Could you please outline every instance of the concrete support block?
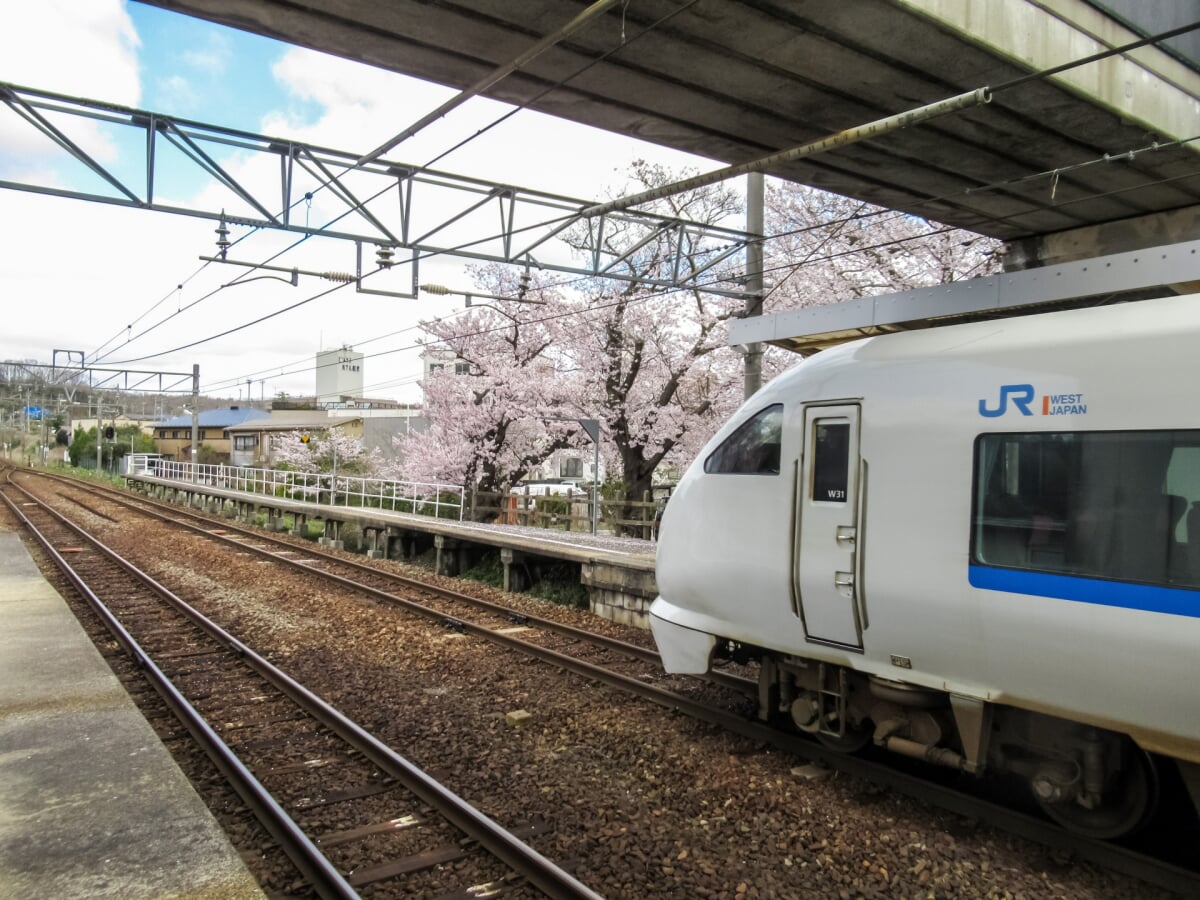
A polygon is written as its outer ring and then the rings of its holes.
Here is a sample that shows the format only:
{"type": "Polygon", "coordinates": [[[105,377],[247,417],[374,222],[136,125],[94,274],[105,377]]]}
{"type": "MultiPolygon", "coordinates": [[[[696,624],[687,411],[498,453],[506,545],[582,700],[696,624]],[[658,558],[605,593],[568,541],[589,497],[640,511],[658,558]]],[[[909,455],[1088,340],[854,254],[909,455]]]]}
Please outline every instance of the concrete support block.
{"type": "Polygon", "coordinates": [[[324,523],[324,534],[319,540],[320,544],[330,549],[340,550],[344,549],[344,543],[339,537],[341,524],[338,520],[326,519],[324,523]]]}
{"type": "Polygon", "coordinates": [[[366,552],[369,559],[381,559],[386,558],[386,549],[387,541],[386,536],[382,536],[380,529],[369,529],[369,543],[366,552]]]}
{"type": "Polygon", "coordinates": [[[307,532],[308,515],[301,513],[294,513],[294,519],[293,528],[291,533],[296,536],[305,536],[307,532]]]}
{"type": "Polygon", "coordinates": [[[463,542],[440,535],[434,535],[434,541],[436,552],[435,569],[438,574],[450,576],[456,576],[467,568],[467,549],[463,542]]]}
{"type": "Polygon", "coordinates": [[[386,548],[387,540],[382,529],[374,527],[363,526],[363,533],[367,545],[366,554],[369,559],[381,559],[386,557],[386,549],[381,549],[381,547],[386,548]]]}
{"type": "Polygon", "coordinates": [[[383,533],[383,544],[384,558],[393,559],[399,559],[406,558],[405,548],[403,540],[403,533],[398,529],[388,526],[383,533]]]}
{"type": "Polygon", "coordinates": [[[515,554],[511,548],[501,548],[500,555],[503,568],[503,590],[510,591],[510,570],[515,554]]]}
{"type": "Polygon", "coordinates": [[[658,592],[653,572],[620,568],[602,563],[588,563],[581,566],[581,582],[588,588],[590,609],[594,614],[620,623],[642,628],[649,628],[649,608],[658,592]]]}
{"type": "Polygon", "coordinates": [[[528,589],[532,580],[524,563],[524,555],[511,548],[500,548],[500,556],[503,567],[503,590],[514,592],[522,592],[528,589]]]}

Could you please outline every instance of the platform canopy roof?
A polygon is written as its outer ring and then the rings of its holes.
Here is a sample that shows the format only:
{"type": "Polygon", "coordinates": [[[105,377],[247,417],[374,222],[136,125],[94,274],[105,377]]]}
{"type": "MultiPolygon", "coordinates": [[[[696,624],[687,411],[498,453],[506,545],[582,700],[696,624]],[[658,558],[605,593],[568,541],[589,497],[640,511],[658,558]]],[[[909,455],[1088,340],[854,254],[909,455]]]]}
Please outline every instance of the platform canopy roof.
{"type": "Polygon", "coordinates": [[[1196,32],[1049,77],[1012,84],[1018,78],[1200,20],[1200,0],[1148,4],[1127,0],[1007,0],[997,3],[913,0],[615,0],[568,35],[562,28],[594,5],[578,0],[148,0],[160,6],[459,88],[476,87],[507,65],[515,70],[480,92],[492,97],[732,164],[748,161],[985,86],[996,88],[989,102],[820,154],[769,166],[768,173],[1010,241],[1193,206],[1200,197],[1200,156],[1188,139],[1200,136],[1200,77],[1195,62],[1196,32]],[[521,62],[542,41],[546,49],[521,62]]]}

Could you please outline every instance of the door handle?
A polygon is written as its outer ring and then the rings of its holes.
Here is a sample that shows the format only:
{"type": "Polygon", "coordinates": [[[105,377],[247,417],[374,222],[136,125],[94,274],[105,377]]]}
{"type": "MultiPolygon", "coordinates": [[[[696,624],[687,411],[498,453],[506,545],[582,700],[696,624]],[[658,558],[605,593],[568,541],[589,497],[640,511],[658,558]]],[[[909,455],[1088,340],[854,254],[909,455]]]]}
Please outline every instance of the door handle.
{"type": "Polygon", "coordinates": [[[856,528],[852,526],[838,526],[836,532],[836,541],[839,543],[854,544],[856,540],[856,528]]]}
{"type": "Polygon", "coordinates": [[[836,572],[834,578],[834,583],[836,588],[848,588],[853,589],[854,585],[854,577],[852,573],[840,572],[836,572]]]}

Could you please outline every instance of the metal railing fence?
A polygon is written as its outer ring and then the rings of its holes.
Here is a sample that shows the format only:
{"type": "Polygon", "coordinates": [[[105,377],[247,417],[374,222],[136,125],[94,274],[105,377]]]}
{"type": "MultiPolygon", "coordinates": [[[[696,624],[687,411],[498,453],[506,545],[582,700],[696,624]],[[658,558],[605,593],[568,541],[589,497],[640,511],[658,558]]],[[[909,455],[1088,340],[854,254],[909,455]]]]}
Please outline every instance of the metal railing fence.
{"type": "Polygon", "coordinates": [[[147,474],[155,477],[298,501],[384,509],[462,521],[464,514],[464,492],[461,486],[436,483],[408,482],[378,478],[232,466],[221,464],[197,464],[163,459],[146,454],[126,456],[125,475],[147,474]]]}

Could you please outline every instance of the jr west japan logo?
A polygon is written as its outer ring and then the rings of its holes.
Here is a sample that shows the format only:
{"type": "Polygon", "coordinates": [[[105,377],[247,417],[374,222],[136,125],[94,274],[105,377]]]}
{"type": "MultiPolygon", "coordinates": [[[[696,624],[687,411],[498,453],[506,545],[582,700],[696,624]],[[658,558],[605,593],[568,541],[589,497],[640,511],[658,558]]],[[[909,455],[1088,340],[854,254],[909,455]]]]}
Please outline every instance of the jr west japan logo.
{"type": "MultiPolygon", "coordinates": [[[[998,400],[995,406],[990,406],[985,398],[978,401],[979,414],[984,417],[994,418],[1004,416],[1011,408],[1017,411],[1023,416],[1036,416],[1034,404],[1037,393],[1032,384],[1009,384],[1000,386],[998,400]]],[[[1041,415],[1087,415],[1087,406],[1084,393],[1043,394],[1038,405],[1041,415]]]]}

